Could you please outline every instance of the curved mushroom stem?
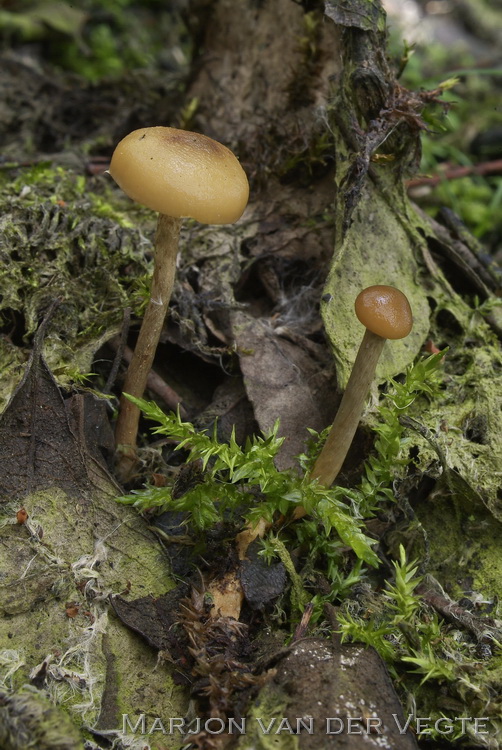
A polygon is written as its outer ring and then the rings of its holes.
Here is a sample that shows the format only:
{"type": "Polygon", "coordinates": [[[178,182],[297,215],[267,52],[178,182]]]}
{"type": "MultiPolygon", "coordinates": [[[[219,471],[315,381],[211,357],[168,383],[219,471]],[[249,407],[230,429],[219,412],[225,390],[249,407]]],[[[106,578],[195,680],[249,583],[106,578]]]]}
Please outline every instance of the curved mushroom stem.
{"type": "MultiPolygon", "coordinates": [[[[128,368],[122,392],[139,398],[143,396],[148,375],[151,369],[171,297],[175,274],[181,219],[159,214],[155,242],[154,269],[149,301],[144,316],[132,359],[128,368]]],[[[140,413],[139,408],[122,395],[120,401],[119,415],[116,426],[115,436],[118,455],[116,469],[120,480],[124,481],[129,477],[136,460],[136,442],[140,413]]]]}
{"type": "MultiPolygon", "coordinates": [[[[339,472],[350,446],[360,420],[366,398],[375,373],[377,364],[386,339],[366,329],[346,388],[326,442],[311,472],[311,479],[318,479],[319,484],[330,487],[339,472]]],[[[219,614],[239,619],[240,610],[244,596],[242,588],[235,571],[215,582],[210,589],[213,596],[213,616],[219,614]]],[[[263,537],[270,525],[262,517],[255,526],[248,524],[244,530],[237,535],[237,543],[239,560],[245,559],[248,547],[257,537],[263,537]]],[[[294,521],[307,514],[303,506],[297,506],[293,514],[294,521]]]]}
{"type": "MultiPolygon", "coordinates": [[[[320,485],[330,487],[339,473],[353,439],[363,411],[365,401],[386,339],[366,329],[364,336],[361,343],[343,396],[326,441],[311,472],[311,479],[317,479],[320,485]]],[[[303,506],[298,506],[293,513],[293,519],[297,520],[307,514],[303,506]]]]}
{"type": "Polygon", "coordinates": [[[351,444],[362,414],[365,401],[375,374],[377,364],[386,340],[366,329],[363,339],[360,346],[341,402],[325,444],[311,472],[311,478],[318,479],[319,483],[329,488],[338,474],[351,444]]]}

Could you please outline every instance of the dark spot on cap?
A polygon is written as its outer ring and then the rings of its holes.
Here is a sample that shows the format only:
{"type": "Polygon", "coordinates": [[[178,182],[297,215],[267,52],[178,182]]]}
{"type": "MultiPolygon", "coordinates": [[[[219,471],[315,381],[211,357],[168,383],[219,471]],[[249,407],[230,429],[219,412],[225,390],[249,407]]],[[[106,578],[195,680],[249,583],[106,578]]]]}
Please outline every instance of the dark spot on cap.
{"type": "Polygon", "coordinates": [[[170,143],[177,143],[189,146],[193,148],[212,153],[218,156],[224,156],[227,151],[226,147],[214,140],[202,134],[181,131],[177,130],[164,136],[165,140],[170,143]]]}

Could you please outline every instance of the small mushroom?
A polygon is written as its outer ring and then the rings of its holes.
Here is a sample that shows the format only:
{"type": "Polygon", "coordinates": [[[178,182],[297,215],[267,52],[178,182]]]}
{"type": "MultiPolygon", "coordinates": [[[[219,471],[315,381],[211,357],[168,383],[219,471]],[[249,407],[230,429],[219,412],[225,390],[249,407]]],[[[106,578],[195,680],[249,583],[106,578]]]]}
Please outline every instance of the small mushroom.
{"type": "Polygon", "coordinates": [[[16,516],[16,522],[20,525],[21,525],[25,524],[29,516],[25,508],[23,507],[22,507],[17,511],[16,516]]]}
{"type": "Polygon", "coordinates": [[[365,401],[375,374],[377,364],[386,340],[405,338],[412,330],[412,312],[407,298],[402,292],[392,286],[376,285],[364,289],[357,297],[355,303],[355,311],[359,320],[366,328],[347,386],[327,439],[311,473],[311,477],[317,479],[322,486],[330,487],[339,473],[352,441],[361,417],[365,401]]]}
{"type": "MultiPolygon", "coordinates": [[[[181,218],[189,217],[204,223],[215,224],[234,223],[242,214],[248,201],[249,189],[247,178],[238,160],[228,148],[204,135],[167,127],[150,127],[133,131],[118,144],[113,154],[109,170],[112,177],[128,196],[139,203],[159,212],[155,242],[154,269],[150,295],[133,356],[126,375],[123,392],[139,398],[143,395],[168,308],[174,282],[181,218]]],[[[118,453],[117,473],[121,479],[127,478],[136,460],[136,441],[139,419],[139,409],[122,395],[115,436],[118,453]]]]}

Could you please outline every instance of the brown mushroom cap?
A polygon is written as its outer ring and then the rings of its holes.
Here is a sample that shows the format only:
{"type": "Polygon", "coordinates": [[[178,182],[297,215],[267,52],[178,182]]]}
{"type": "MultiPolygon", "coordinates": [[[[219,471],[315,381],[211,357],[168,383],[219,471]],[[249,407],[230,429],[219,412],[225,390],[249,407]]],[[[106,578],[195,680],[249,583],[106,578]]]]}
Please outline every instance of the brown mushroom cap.
{"type": "Polygon", "coordinates": [[[232,223],[240,217],[248,201],[249,187],[246,175],[235,155],[227,148],[213,139],[200,134],[167,127],[150,127],[133,131],[120,141],[113,154],[109,171],[112,177],[130,198],[158,212],[175,218],[190,217],[204,223],[215,224],[232,223]]]}
{"type": "Polygon", "coordinates": [[[398,339],[406,337],[411,331],[413,322],[411,309],[407,297],[400,291],[394,287],[382,285],[376,285],[367,288],[360,292],[355,301],[355,312],[360,322],[373,333],[387,339],[398,339]]]}

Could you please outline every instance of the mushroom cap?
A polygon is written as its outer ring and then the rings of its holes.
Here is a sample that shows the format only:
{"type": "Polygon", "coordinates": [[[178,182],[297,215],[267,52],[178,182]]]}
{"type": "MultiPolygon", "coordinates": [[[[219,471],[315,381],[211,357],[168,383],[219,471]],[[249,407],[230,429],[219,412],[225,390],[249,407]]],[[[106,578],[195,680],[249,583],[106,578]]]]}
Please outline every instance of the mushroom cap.
{"type": "Polygon", "coordinates": [[[172,128],[159,126],[139,129],[132,132],[119,142],[113,154],[109,170],[112,177],[130,198],[160,213],[176,218],[189,217],[208,224],[234,223],[241,215],[248,201],[249,187],[246,175],[235,155],[226,147],[205,135],[172,128]]]}
{"type": "Polygon", "coordinates": [[[398,339],[406,337],[410,333],[413,324],[412,313],[407,297],[399,290],[391,286],[375,285],[367,288],[360,292],[355,301],[355,312],[360,322],[373,333],[387,339],[398,339]]]}

